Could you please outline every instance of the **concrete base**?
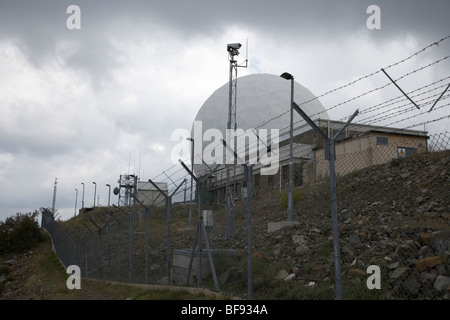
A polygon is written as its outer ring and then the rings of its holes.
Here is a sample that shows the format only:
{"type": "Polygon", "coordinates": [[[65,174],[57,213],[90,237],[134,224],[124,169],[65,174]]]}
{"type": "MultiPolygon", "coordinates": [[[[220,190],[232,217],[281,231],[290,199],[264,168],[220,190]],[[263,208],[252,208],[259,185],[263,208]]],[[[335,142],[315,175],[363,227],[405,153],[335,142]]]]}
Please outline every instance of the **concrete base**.
{"type": "Polygon", "coordinates": [[[270,233],[278,231],[282,229],[287,228],[293,227],[299,224],[299,222],[295,221],[281,221],[277,222],[269,222],[268,225],[268,233],[270,233]]]}

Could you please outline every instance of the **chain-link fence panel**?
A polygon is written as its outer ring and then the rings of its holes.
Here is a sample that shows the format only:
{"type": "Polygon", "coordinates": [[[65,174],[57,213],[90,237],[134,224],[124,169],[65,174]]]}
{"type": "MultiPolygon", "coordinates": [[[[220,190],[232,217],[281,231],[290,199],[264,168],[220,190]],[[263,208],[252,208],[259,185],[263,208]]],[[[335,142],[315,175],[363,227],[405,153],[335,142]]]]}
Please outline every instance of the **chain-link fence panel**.
{"type": "MultiPolygon", "coordinates": [[[[83,276],[124,282],[203,287],[241,297],[255,299],[336,299],[336,275],[330,203],[330,183],[327,164],[318,148],[316,160],[298,161],[294,164],[300,178],[294,183],[292,220],[288,219],[288,186],[285,171],[280,170],[277,176],[267,177],[265,181],[253,174],[251,181],[238,182],[239,196],[235,198],[232,220],[221,197],[210,196],[210,201],[197,202],[193,204],[175,204],[169,211],[166,205],[146,208],[141,206],[98,208],[65,222],[55,222],[50,211],[43,212],[42,224],[51,235],[57,255],[66,267],[72,263],[80,266],[83,276]],[[233,223],[234,235],[227,233],[233,223]]],[[[343,149],[337,142],[336,172],[339,234],[340,278],[344,299],[448,299],[450,278],[449,257],[450,236],[449,201],[450,134],[448,132],[423,139],[402,139],[402,135],[380,139],[374,134],[372,148],[363,148],[366,137],[343,149]]]]}

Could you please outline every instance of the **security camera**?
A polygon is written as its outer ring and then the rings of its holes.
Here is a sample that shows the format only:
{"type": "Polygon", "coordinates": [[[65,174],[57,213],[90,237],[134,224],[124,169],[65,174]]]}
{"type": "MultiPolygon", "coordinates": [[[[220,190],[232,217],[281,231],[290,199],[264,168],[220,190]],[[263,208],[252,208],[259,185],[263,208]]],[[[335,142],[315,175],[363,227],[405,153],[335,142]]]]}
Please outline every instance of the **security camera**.
{"type": "Polygon", "coordinates": [[[231,43],[233,44],[228,44],[227,46],[228,50],[233,49],[240,49],[242,45],[239,43],[231,43]]]}
{"type": "Polygon", "coordinates": [[[239,43],[231,43],[233,44],[228,44],[227,47],[227,51],[231,53],[233,55],[237,55],[239,54],[238,49],[241,48],[242,45],[239,43]]]}

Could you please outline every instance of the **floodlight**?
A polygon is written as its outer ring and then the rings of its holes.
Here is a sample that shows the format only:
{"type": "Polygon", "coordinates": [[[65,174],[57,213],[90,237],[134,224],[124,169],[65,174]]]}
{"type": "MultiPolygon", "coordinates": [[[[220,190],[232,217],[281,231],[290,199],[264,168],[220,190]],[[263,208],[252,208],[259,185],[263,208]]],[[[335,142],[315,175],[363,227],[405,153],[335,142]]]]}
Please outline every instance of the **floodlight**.
{"type": "Polygon", "coordinates": [[[285,72],[279,76],[287,80],[291,80],[295,78],[289,73],[285,72]]]}

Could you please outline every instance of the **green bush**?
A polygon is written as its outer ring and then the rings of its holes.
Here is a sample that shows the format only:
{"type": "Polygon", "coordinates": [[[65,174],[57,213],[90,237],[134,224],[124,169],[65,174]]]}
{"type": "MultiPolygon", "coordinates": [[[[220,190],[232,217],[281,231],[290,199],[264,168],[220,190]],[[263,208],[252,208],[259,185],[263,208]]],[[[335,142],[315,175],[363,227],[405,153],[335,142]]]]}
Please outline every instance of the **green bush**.
{"type": "MultiPolygon", "coordinates": [[[[288,194],[288,190],[284,189],[280,194],[281,207],[286,208],[288,207],[288,201],[289,197],[288,194]]],[[[297,204],[295,203],[299,201],[300,201],[302,197],[302,193],[299,187],[297,187],[293,189],[293,205],[297,204]]]]}
{"type": "Polygon", "coordinates": [[[13,253],[20,253],[32,248],[44,239],[39,226],[37,219],[39,212],[35,211],[34,213],[29,213],[25,214],[19,213],[13,216],[8,217],[4,222],[0,222],[0,254],[13,253]]]}

